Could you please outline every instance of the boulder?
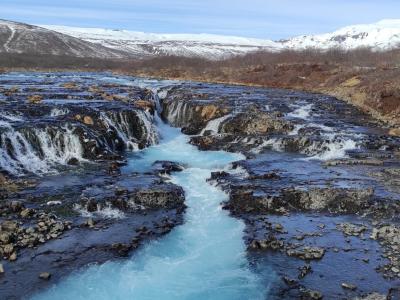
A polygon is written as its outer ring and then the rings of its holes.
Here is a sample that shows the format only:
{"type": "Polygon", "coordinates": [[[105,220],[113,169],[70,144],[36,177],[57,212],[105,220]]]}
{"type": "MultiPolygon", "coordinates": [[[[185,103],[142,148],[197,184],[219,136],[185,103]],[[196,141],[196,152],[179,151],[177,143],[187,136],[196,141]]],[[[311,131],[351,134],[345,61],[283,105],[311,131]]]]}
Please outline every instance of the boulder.
{"type": "Polygon", "coordinates": [[[325,252],[325,249],[317,247],[315,247],[305,246],[305,247],[298,249],[291,249],[287,250],[287,255],[290,256],[296,257],[305,260],[316,260],[320,259],[324,256],[325,252]]]}

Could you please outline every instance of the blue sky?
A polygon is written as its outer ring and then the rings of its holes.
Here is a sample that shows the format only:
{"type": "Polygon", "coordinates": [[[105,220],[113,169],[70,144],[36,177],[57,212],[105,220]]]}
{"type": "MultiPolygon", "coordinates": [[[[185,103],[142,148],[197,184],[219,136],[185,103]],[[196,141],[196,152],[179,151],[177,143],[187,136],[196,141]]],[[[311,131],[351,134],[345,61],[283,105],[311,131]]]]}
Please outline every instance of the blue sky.
{"type": "Polygon", "coordinates": [[[400,18],[400,1],[394,0],[243,0],[110,0],[0,0],[0,18],[36,24],[49,24],[88,27],[101,27],[149,32],[170,33],[209,33],[277,39],[303,34],[328,32],[347,25],[362,23],[371,23],[382,19],[395,18],[400,18]]]}

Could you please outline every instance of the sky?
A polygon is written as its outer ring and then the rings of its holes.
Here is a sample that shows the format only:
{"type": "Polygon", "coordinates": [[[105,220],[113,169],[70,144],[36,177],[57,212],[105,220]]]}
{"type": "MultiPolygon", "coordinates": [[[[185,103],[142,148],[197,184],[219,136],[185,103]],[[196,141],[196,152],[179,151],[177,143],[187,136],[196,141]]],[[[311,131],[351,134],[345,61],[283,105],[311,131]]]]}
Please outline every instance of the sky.
{"type": "Polygon", "coordinates": [[[277,40],[299,35],[306,34],[330,32],[346,25],[350,25],[376,22],[383,19],[391,19],[400,18],[400,1],[396,0],[141,0],[41,0],[0,0],[0,18],[33,24],[62,25],[84,27],[97,27],[159,33],[207,33],[242,36],[277,40]]]}

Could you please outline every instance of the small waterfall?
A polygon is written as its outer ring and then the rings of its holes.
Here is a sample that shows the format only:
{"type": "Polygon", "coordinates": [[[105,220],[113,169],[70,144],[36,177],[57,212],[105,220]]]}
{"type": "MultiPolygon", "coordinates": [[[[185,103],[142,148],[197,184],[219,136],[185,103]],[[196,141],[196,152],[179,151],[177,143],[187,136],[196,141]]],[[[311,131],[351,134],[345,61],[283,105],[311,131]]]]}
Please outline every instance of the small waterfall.
{"type": "Polygon", "coordinates": [[[128,150],[135,151],[139,150],[138,140],[135,138],[127,119],[127,115],[121,112],[115,113],[109,113],[101,112],[100,114],[103,121],[108,130],[114,130],[118,136],[123,142],[128,150]]]}
{"type": "Polygon", "coordinates": [[[146,132],[146,136],[147,146],[149,146],[154,145],[158,143],[158,132],[154,124],[154,118],[149,112],[145,111],[137,111],[137,113],[141,121],[142,122],[146,132]]]}
{"type": "Polygon", "coordinates": [[[314,144],[307,149],[309,153],[314,155],[308,158],[309,159],[321,160],[325,161],[335,159],[347,158],[347,151],[354,150],[359,148],[357,144],[353,139],[345,137],[338,137],[334,134],[330,135],[325,135],[329,138],[316,148],[314,144]]]}
{"type": "Polygon", "coordinates": [[[43,129],[33,128],[26,128],[19,131],[10,126],[0,135],[0,167],[12,174],[17,175],[21,175],[27,172],[34,173],[39,175],[45,173],[52,172],[54,165],[67,165],[71,159],[76,159],[83,162],[83,149],[79,137],[73,133],[72,129],[68,128],[54,128],[48,127],[43,129]]]}
{"type": "Polygon", "coordinates": [[[173,126],[182,127],[187,126],[190,121],[193,117],[193,112],[190,104],[184,101],[174,101],[167,107],[166,111],[166,115],[165,116],[169,124],[172,124],[173,126]]]}
{"type": "Polygon", "coordinates": [[[261,152],[265,149],[270,149],[277,152],[294,151],[308,156],[305,160],[318,160],[325,161],[335,159],[340,159],[348,157],[347,151],[355,150],[359,148],[357,141],[352,138],[345,135],[340,135],[333,133],[326,133],[322,135],[322,139],[312,139],[306,136],[299,139],[290,134],[286,137],[271,137],[266,139],[260,144],[254,148],[253,148],[251,152],[257,154],[261,152]]]}
{"type": "Polygon", "coordinates": [[[218,134],[221,124],[232,116],[233,115],[229,114],[222,117],[209,121],[206,127],[201,131],[200,135],[204,135],[207,131],[211,132],[213,134],[218,134]]]}
{"type": "Polygon", "coordinates": [[[313,104],[310,104],[306,105],[299,107],[292,112],[288,114],[288,116],[294,118],[298,118],[306,120],[310,117],[313,106],[313,104]]]}

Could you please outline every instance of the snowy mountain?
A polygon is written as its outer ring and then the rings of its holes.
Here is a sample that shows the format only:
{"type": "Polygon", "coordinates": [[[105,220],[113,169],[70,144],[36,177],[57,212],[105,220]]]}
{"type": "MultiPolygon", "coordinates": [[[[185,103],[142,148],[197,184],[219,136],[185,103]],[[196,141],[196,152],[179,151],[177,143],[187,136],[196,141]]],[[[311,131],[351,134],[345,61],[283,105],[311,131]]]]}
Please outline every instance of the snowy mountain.
{"type": "Polygon", "coordinates": [[[100,45],[87,42],[77,38],[66,35],[43,28],[22,23],[3,20],[0,19],[0,53],[44,55],[62,55],[76,57],[105,58],[120,58],[125,57],[129,54],[114,49],[110,49],[100,45]]]}
{"type": "Polygon", "coordinates": [[[147,33],[123,30],[118,30],[95,28],[82,28],[62,26],[40,25],[45,28],[97,44],[114,49],[126,51],[137,57],[149,57],[161,55],[174,55],[188,57],[196,57],[212,59],[216,60],[230,57],[236,55],[240,55],[259,50],[278,51],[282,48],[281,44],[268,40],[255,39],[230,36],[225,36],[206,34],[161,34],[147,33]]]}
{"type": "Polygon", "coordinates": [[[299,50],[309,48],[323,49],[338,48],[349,50],[361,47],[369,47],[376,51],[384,50],[388,50],[396,48],[400,48],[400,19],[395,19],[391,20],[385,20],[372,24],[348,26],[331,33],[316,35],[306,35],[294,38],[281,42],[284,48],[294,49],[299,50]]]}
{"type": "Polygon", "coordinates": [[[83,28],[62,26],[42,25],[42,27],[106,47],[131,53],[136,57],[149,57],[161,55],[175,55],[187,57],[198,57],[216,60],[244,54],[255,51],[264,50],[277,52],[286,49],[302,50],[307,48],[326,49],[332,48],[353,49],[360,47],[369,47],[376,51],[392,49],[400,46],[400,19],[398,20],[385,20],[372,24],[348,26],[331,33],[316,35],[306,35],[292,38],[287,40],[277,41],[205,34],[159,34],[130,31],[95,28],[83,28]]]}
{"type": "Polygon", "coordinates": [[[292,38],[287,40],[275,41],[240,37],[205,34],[161,34],[137,32],[133,31],[93,28],[84,28],[48,25],[34,26],[10,21],[0,20],[0,53],[14,53],[64,55],[78,57],[113,58],[142,58],[166,55],[174,55],[186,57],[196,57],[217,60],[261,50],[278,52],[287,49],[303,50],[308,48],[325,49],[333,48],[354,49],[361,47],[369,47],[377,51],[400,47],[400,19],[398,20],[384,20],[373,24],[348,26],[331,33],[316,35],[306,35],[292,38]]]}

